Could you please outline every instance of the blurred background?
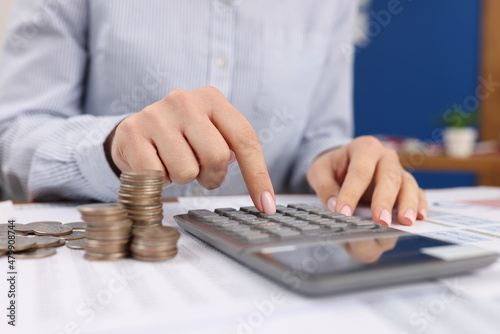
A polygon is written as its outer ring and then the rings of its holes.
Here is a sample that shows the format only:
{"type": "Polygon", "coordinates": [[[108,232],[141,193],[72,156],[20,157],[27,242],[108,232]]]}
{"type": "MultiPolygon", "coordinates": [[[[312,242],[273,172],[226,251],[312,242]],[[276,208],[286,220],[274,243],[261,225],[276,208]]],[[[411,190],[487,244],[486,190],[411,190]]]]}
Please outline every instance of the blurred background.
{"type": "MultiPolygon", "coordinates": [[[[360,12],[356,29],[357,45],[352,51],[356,53],[355,74],[355,136],[370,134],[376,135],[388,145],[398,150],[403,164],[412,172],[423,188],[436,188],[457,186],[490,185],[500,186],[500,157],[497,151],[500,126],[500,32],[500,21],[496,18],[500,12],[500,0],[454,0],[428,1],[394,0],[359,0],[360,12]],[[467,125],[478,131],[473,153],[447,154],[448,146],[443,146],[444,128],[464,116],[478,115],[479,119],[470,116],[467,125]]],[[[14,0],[0,0],[0,42],[4,37],[6,19],[14,0]]],[[[454,147],[463,148],[468,145],[458,141],[454,147]]]]}

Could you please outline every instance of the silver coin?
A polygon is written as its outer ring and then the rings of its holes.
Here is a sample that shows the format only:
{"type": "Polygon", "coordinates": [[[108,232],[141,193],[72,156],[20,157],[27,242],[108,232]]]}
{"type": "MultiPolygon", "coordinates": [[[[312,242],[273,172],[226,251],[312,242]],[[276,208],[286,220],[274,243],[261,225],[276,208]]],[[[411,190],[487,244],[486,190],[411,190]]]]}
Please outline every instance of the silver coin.
{"type": "Polygon", "coordinates": [[[63,224],[72,227],[73,230],[85,230],[86,226],[86,223],[84,222],[73,222],[69,223],[67,223],[63,224]]]}
{"type": "Polygon", "coordinates": [[[121,259],[126,258],[128,254],[128,252],[121,252],[123,253],[109,254],[102,254],[86,253],[84,256],[85,259],[92,261],[113,261],[121,259]]]}
{"type": "Polygon", "coordinates": [[[121,177],[145,178],[149,177],[150,178],[157,178],[162,177],[162,179],[165,175],[165,173],[164,172],[159,170],[145,169],[132,169],[134,170],[126,171],[121,173],[121,177]]]}
{"type": "Polygon", "coordinates": [[[56,254],[56,250],[53,248],[38,248],[36,249],[30,250],[23,252],[14,254],[14,258],[17,259],[35,259],[48,257],[56,254]]]}
{"type": "Polygon", "coordinates": [[[36,244],[36,247],[39,248],[49,247],[57,245],[59,242],[59,238],[52,236],[38,236],[33,238],[36,244]]]}
{"type": "Polygon", "coordinates": [[[38,223],[33,229],[34,233],[38,235],[48,235],[59,236],[66,235],[72,233],[72,229],[70,226],[60,225],[49,225],[42,223],[38,223]]]}
{"type": "Polygon", "coordinates": [[[90,204],[78,206],[77,208],[82,214],[89,215],[96,215],[117,214],[126,212],[124,207],[118,203],[97,203],[95,204],[90,204]]]}
{"type": "Polygon", "coordinates": [[[85,239],[78,239],[76,240],[71,240],[66,243],[66,246],[72,249],[78,249],[82,250],[85,249],[85,239]]]}
{"type": "Polygon", "coordinates": [[[25,225],[35,225],[39,224],[52,225],[62,225],[62,222],[56,221],[34,221],[36,222],[31,222],[28,224],[25,225]]]}
{"type": "Polygon", "coordinates": [[[65,235],[60,236],[61,239],[68,240],[72,240],[83,239],[86,237],[86,233],[83,231],[73,231],[72,233],[65,235]]]}
{"type": "Polygon", "coordinates": [[[25,237],[19,236],[14,239],[10,239],[6,237],[0,237],[0,250],[3,251],[9,251],[9,244],[13,247],[12,251],[18,251],[27,250],[36,247],[36,243],[34,239],[34,238],[25,237]]]}

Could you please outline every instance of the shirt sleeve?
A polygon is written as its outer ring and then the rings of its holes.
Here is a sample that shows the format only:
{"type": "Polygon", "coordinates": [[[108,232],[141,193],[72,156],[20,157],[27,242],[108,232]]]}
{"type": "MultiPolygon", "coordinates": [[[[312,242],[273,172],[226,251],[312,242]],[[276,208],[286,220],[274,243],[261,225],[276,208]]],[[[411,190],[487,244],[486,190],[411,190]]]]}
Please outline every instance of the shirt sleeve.
{"type": "Polygon", "coordinates": [[[86,42],[88,14],[86,1],[52,1],[18,0],[14,6],[9,24],[0,65],[0,157],[2,186],[16,199],[43,201],[62,199],[111,201],[116,199],[119,180],[110,168],[104,153],[103,144],[111,130],[127,115],[100,117],[82,114],[85,98],[86,70],[88,55],[86,42]]]}
{"type": "Polygon", "coordinates": [[[348,144],[352,140],[353,132],[353,67],[354,59],[353,44],[354,22],[357,5],[356,1],[342,2],[342,4],[335,16],[334,29],[330,54],[326,63],[323,74],[317,85],[307,125],[297,157],[292,170],[289,187],[295,191],[303,192],[311,190],[306,179],[307,171],[314,160],[322,153],[331,149],[348,144]]]}

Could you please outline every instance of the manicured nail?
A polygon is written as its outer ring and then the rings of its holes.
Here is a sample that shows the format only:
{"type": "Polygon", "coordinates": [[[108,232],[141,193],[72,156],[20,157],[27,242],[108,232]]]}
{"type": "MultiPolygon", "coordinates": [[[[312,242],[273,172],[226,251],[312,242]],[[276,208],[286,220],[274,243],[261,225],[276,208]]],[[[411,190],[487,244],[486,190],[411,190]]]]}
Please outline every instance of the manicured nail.
{"type": "Polygon", "coordinates": [[[405,218],[410,221],[408,225],[412,225],[414,224],[416,220],[416,216],[414,210],[412,209],[407,209],[404,214],[404,218],[405,218]]]}
{"type": "Polygon", "coordinates": [[[391,224],[392,219],[391,214],[388,210],[384,209],[383,209],[380,214],[379,219],[384,222],[387,226],[390,226],[391,224]]]}
{"type": "Polygon", "coordinates": [[[236,157],[234,152],[231,149],[230,152],[230,159],[229,157],[228,165],[229,165],[236,161],[236,157]]]}
{"type": "Polygon", "coordinates": [[[421,208],[419,211],[419,218],[422,219],[426,219],[428,214],[428,210],[425,208],[421,208]]]}
{"type": "Polygon", "coordinates": [[[337,202],[335,197],[332,197],[328,199],[327,204],[327,209],[333,212],[335,212],[336,205],[336,201],[337,202]]]}
{"type": "Polygon", "coordinates": [[[270,215],[272,215],[276,213],[276,207],[274,199],[271,194],[267,191],[266,191],[262,193],[261,199],[261,203],[265,214],[270,215]]]}
{"type": "Polygon", "coordinates": [[[346,205],[340,210],[340,214],[341,213],[347,216],[352,216],[352,211],[350,207],[346,205]]]}

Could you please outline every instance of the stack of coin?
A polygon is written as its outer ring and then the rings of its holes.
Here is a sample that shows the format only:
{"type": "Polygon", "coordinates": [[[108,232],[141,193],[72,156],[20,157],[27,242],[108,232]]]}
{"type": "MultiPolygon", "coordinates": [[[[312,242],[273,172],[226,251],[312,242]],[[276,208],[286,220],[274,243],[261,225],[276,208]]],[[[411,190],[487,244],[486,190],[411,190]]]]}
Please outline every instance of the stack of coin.
{"type": "Polygon", "coordinates": [[[162,186],[164,182],[164,172],[156,170],[140,169],[121,173],[121,185],[118,194],[118,202],[122,204],[127,210],[130,218],[133,222],[133,229],[138,230],[153,226],[160,226],[163,218],[163,209],[161,199],[162,186]]]}
{"type": "Polygon", "coordinates": [[[82,219],[86,222],[85,258],[89,260],[117,260],[128,256],[128,246],[131,233],[132,222],[128,217],[127,209],[118,203],[101,203],[99,204],[92,204],[79,206],[78,209],[82,215],[82,219]]]}
{"type": "Polygon", "coordinates": [[[132,242],[130,248],[133,258],[145,261],[160,261],[169,259],[173,257],[177,254],[177,242],[180,236],[178,230],[172,227],[164,226],[150,227],[143,229],[134,229],[132,242]]]}

